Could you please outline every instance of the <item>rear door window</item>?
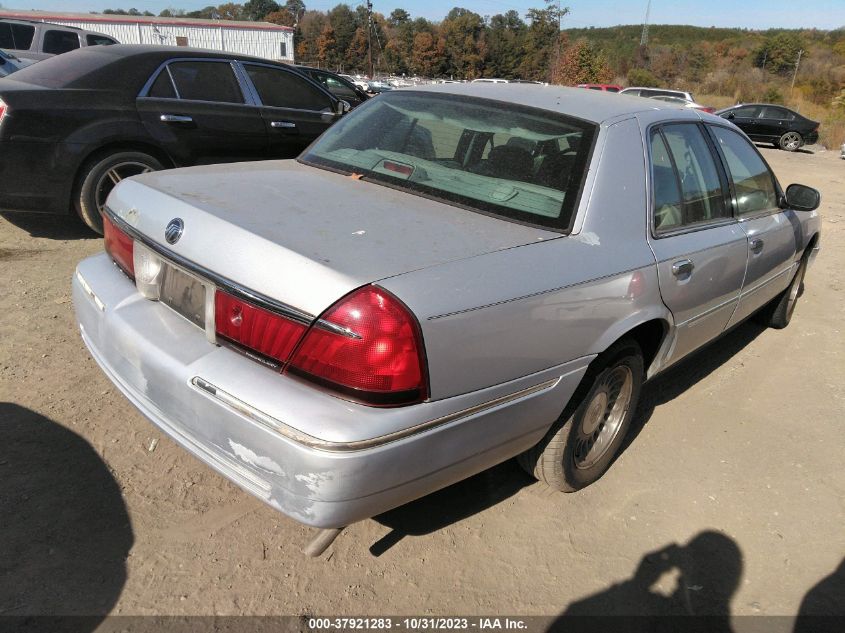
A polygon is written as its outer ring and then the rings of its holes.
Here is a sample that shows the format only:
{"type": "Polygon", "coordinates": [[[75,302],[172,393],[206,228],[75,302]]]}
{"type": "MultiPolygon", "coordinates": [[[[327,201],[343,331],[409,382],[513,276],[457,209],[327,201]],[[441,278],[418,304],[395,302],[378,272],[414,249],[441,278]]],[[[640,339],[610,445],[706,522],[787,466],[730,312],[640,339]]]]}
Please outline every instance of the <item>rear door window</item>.
{"type": "Polygon", "coordinates": [[[147,93],[149,97],[156,98],[175,99],[177,96],[167,68],[163,68],[147,93]]]}
{"type": "Polygon", "coordinates": [[[740,216],[756,214],[778,208],[778,196],[773,175],[754,147],[744,138],[733,131],[717,126],[712,126],[711,129],[717,141],[718,146],[725,160],[736,198],[737,212],[740,216]]]}
{"type": "Polygon", "coordinates": [[[761,118],[779,120],[795,120],[795,114],[784,108],[772,106],[765,106],[760,116],[761,118]]]}
{"type": "Polygon", "coordinates": [[[34,26],[7,22],[0,22],[0,48],[19,50],[28,50],[31,46],[35,30],[34,26]]]}
{"type": "Polygon", "coordinates": [[[74,50],[80,47],[80,41],[78,33],[70,31],[56,30],[47,30],[44,35],[43,44],[43,52],[58,55],[74,50]]]}
{"type": "Polygon", "coordinates": [[[655,227],[657,231],[681,228],[720,221],[731,217],[731,211],[726,203],[725,194],[713,154],[700,128],[695,124],[669,124],[659,129],[672,162],[682,197],[682,210],[679,223],[674,221],[655,227]]]}
{"type": "Polygon", "coordinates": [[[332,104],[330,98],[311,82],[302,76],[283,69],[253,64],[243,64],[257,91],[263,105],[267,106],[316,111],[321,111],[331,108],[332,104]]]}
{"type": "Polygon", "coordinates": [[[244,103],[243,95],[231,65],[227,62],[217,61],[198,61],[173,62],[168,66],[181,99],[226,103],[244,103]]]}

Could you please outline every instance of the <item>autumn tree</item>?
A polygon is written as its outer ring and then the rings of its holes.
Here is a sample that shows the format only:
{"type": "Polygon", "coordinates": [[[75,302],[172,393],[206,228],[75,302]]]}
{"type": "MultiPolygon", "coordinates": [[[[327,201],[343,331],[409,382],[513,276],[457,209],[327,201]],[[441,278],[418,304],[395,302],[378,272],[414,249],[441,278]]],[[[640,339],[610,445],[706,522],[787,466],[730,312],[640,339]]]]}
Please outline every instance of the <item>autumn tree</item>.
{"type": "Polygon", "coordinates": [[[612,79],[613,73],[604,56],[595,46],[585,39],[580,39],[565,49],[560,59],[560,63],[552,68],[552,83],[567,85],[576,85],[580,83],[607,83],[612,79]]]}

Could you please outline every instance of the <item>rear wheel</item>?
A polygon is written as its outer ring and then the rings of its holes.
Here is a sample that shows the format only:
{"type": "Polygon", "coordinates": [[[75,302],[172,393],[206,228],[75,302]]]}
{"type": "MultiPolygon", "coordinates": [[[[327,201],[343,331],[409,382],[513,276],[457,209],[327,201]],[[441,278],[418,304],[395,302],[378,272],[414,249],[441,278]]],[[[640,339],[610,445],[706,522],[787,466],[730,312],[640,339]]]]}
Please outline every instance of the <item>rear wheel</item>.
{"type": "Polygon", "coordinates": [[[605,352],[589,370],[571,403],[540,443],[518,457],[518,461],[526,471],[553,488],[566,492],[578,490],[598,480],[608,468],[617,454],[625,438],[635,411],[643,380],[644,368],[642,353],[638,344],[633,339],[626,339],[617,343],[605,352]]]}
{"type": "Polygon", "coordinates": [[[780,148],[786,151],[797,151],[803,144],[803,140],[801,135],[797,132],[792,131],[784,134],[780,137],[778,144],[780,148]]]}
{"type": "Polygon", "coordinates": [[[789,325],[798,300],[803,293],[804,287],[804,280],[808,264],[806,255],[801,261],[792,281],[787,289],[777,297],[759,313],[764,324],[776,329],[782,329],[789,325]]]}
{"type": "Polygon", "coordinates": [[[88,162],[82,169],[77,183],[74,204],[78,214],[85,224],[100,235],[103,231],[102,212],[109,194],[120,181],[131,176],[163,169],[161,162],[151,155],[136,151],[118,151],[104,156],[100,156],[88,162]]]}

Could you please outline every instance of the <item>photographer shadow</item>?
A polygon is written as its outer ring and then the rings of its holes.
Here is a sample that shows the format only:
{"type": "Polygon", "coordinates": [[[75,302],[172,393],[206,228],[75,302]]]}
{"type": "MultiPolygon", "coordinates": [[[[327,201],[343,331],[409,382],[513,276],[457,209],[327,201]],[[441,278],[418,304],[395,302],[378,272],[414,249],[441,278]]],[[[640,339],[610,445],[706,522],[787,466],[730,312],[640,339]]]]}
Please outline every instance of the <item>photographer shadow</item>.
{"type": "Polygon", "coordinates": [[[134,539],[130,521],[120,488],[106,465],[91,445],[82,437],[34,411],[10,402],[0,402],[0,581],[0,617],[9,630],[94,631],[117,602],[126,580],[126,559],[134,539]]]}
{"type": "Polygon", "coordinates": [[[742,552],[733,539],[719,532],[703,530],[684,545],[670,544],[662,549],[645,555],[630,578],[596,594],[571,603],[549,630],[582,631],[609,630],[626,632],[705,631],[713,633],[728,633],[732,631],[730,616],[730,602],[739,585],[743,567],[742,552]]]}

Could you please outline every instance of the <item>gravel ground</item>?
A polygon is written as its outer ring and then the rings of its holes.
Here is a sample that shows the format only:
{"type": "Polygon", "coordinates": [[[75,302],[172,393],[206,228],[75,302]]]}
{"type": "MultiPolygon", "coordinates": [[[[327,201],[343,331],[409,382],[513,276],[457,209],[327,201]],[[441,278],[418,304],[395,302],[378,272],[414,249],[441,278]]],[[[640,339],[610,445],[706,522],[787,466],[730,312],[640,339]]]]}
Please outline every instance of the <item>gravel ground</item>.
{"type": "Polygon", "coordinates": [[[6,213],[0,220],[0,527],[0,614],[453,614],[668,613],[795,614],[808,591],[839,568],[828,584],[844,593],[813,593],[823,600],[845,602],[845,470],[845,361],[843,271],[845,267],[845,163],[833,152],[788,153],[762,149],[783,183],[802,182],[819,188],[823,196],[822,251],[810,273],[791,326],[780,332],[746,324],[647,386],[629,445],[609,473],[597,484],[573,496],[554,493],[526,477],[512,460],[438,493],[347,529],[323,559],[307,559],[299,552],[311,533],[233,486],[173,444],[131,407],[92,362],[78,335],[70,301],[70,279],[77,261],[103,248],[76,220],[6,213]]]}

